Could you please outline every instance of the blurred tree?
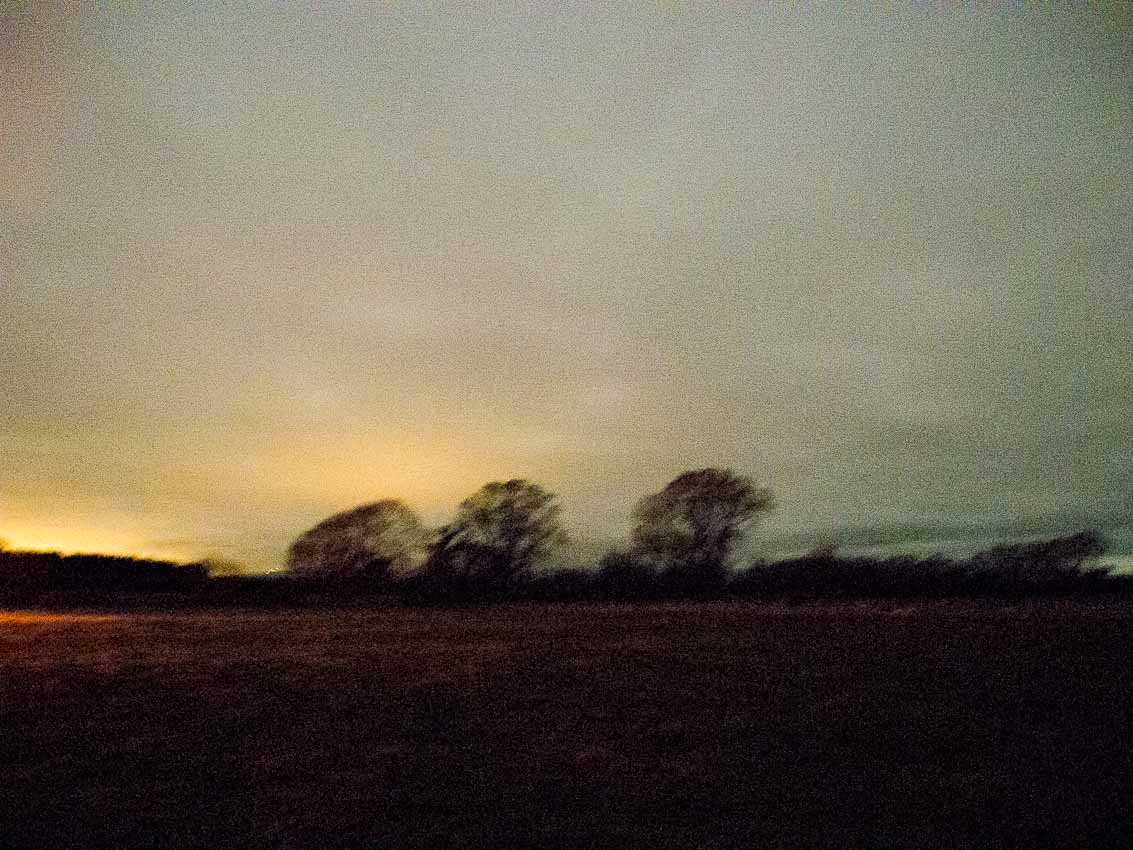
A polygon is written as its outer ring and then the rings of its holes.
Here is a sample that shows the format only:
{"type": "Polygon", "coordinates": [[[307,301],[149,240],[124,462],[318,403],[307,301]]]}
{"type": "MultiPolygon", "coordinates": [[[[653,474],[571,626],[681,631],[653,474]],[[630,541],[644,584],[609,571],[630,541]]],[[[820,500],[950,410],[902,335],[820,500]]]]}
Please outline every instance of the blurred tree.
{"type": "Polygon", "coordinates": [[[488,595],[511,591],[527,580],[534,565],[565,540],[554,495],[536,484],[520,479],[513,479],[505,482],[490,482],[460,504],[457,515],[451,523],[439,530],[423,572],[427,586],[440,595],[488,595]]]}
{"type": "Polygon", "coordinates": [[[296,539],[289,549],[287,567],[295,575],[307,578],[347,579],[380,582],[389,578],[391,574],[403,572],[415,566],[423,554],[427,539],[427,533],[415,512],[398,499],[386,499],[336,514],[316,525],[296,539]]]}
{"type": "Polygon", "coordinates": [[[218,555],[206,555],[200,562],[210,578],[229,577],[243,575],[249,571],[241,562],[218,555]]]}
{"type": "Polygon", "coordinates": [[[1094,530],[1086,530],[1075,534],[1038,542],[999,545],[973,556],[968,563],[970,582],[980,587],[1015,593],[1024,592],[1043,587],[1069,589],[1090,573],[1089,565],[1105,553],[1107,546],[1104,536],[1094,530]]]}
{"type": "Polygon", "coordinates": [[[659,569],[665,585],[680,592],[703,592],[721,588],[727,581],[731,551],[735,543],[751,524],[775,506],[770,490],[757,487],[750,478],[735,474],[730,469],[707,468],[683,473],[671,482],[660,492],[640,499],[634,511],[633,552],[659,569]]]}

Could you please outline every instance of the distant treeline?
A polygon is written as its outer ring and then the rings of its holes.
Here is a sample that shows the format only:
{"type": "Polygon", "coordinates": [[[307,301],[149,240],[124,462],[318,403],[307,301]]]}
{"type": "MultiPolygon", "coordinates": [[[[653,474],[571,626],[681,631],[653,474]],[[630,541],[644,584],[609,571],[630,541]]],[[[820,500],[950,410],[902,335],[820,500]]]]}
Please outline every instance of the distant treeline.
{"type": "Polygon", "coordinates": [[[8,596],[48,592],[61,593],[172,592],[198,587],[208,579],[208,571],[203,563],[183,564],[166,561],[91,554],[62,555],[54,552],[12,551],[0,550],[0,592],[8,596]]]}
{"type": "Polygon", "coordinates": [[[556,587],[573,582],[597,596],[607,598],[666,598],[698,596],[804,600],[829,599],[984,597],[1010,598],[1088,594],[1133,594],[1133,576],[1114,575],[1109,567],[1096,565],[1096,559],[1104,553],[1104,540],[1097,532],[1089,531],[1041,542],[998,546],[968,558],[954,559],[939,555],[878,557],[839,555],[832,547],[823,547],[802,556],[770,562],[758,561],[728,576],[725,581],[695,588],[683,583],[674,586],[663,572],[643,569],[631,559],[607,556],[597,573],[547,578],[534,584],[534,592],[554,597],[556,587]]]}
{"type": "Polygon", "coordinates": [[[734,565],[735,546],[774,505],[772,493],[732,470],[711,468],[682,473],[659,492],[640,499],[633,512],[635,524],[629,543],[586,568],[547,570],[546,560],[565,540],[555,496],[540,486],[521,479],[489,483],[461,503],[451,523],[429,530],[401,500],[387,499],[335,514],[298,537],[289,549],[287,573],[277,577],[210,575],[210,563],[184,564],[108,556],[0,551],[0,604],[112,604],[133,598],[143,604],[214,604],[265,605],[397,602],[417,605],[529,600],[642,600],[694,598],[817,599],[988,597],[1010,598],[1096,594],[1133,595],[1133,576],[1117,575],[1099,562],[1107,546],[1101,534],[1089,530],[1045,541],[997,546],[968,558],[845,556],[828,546],[791,559],[734,565]]]}
{"type": "Polygon", "coordinates": [[[121,602],[159,606],[228,605],[309,605],[350,603],[463,604],[496,601],[666,600],[692,598],[806,601],[830,599],[1022,598],[1090,595],[1133,596],[1133,575],[1114,574],[1109,567],[1089,565],[1100,554],[1101,537],[1092,531],[1042,542],[1000,546],[967,558],[893,556],[886,558],[840,555],[827,547],[799,557],[769,562],[758,561],[729,575],[725,581],[697,587],[645,566],[621,552],[605,556],[598,567],[542,570],[507,588],[486,586],[476,581],[441,581],[425,571],[373,580],[287,575],[209,577],[205,565],[90,555],[0,551],[0,604],[115,604],[121,602]]]}

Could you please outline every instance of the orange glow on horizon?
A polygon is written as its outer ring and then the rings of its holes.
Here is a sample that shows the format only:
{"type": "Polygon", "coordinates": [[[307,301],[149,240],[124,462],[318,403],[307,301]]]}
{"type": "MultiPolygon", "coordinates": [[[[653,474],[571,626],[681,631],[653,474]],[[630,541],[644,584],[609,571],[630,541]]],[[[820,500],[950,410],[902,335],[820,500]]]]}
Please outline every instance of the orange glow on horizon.
{"type": "Polygon", "coordinates": [[[58,552],[62,554],[94,554],[178,561],[192,561],[195,556],[185,547],[158,547],[148,546],[135,534],[96,527],[45,525],[29,525],[20,527],[4,527],[0,532],[0,537],[8,550],[58,552]]]}

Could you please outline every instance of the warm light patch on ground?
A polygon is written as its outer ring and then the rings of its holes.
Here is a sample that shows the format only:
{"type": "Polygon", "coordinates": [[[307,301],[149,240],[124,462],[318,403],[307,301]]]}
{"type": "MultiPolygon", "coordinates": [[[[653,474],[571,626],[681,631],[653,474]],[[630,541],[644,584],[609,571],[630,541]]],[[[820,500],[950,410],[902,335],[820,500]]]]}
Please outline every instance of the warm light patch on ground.
{"type": "Polygon", "coordinates": [[[75,622],[99,622],[120,619],[119,615],[76,613],[51,613],[35,611],[22,611],[18,610],[10,611],[0,610],[0,626],[34,624],[49,624],[75,622]]]}

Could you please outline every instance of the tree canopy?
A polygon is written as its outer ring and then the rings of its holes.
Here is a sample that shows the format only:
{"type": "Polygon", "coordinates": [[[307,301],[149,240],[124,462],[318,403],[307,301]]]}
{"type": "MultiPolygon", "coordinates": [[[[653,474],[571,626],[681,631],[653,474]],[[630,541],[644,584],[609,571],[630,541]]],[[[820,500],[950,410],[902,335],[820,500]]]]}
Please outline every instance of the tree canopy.
{"type": "Polygon", "coordinates": [[[512,589],[529,577],[532,567],[566,538],[559,521],[559,508],[554,495],[537,484],[521,479],[489,482],[462,502],[453,521],[439,530],[425,569],[434,582],[450,590],[478,594],[500,592],[512,589]]]}
{"type": "Polygon", "coordinates": [[[635,555],[660,570],[670,583],[687,590],[722,586],[726,580],[733,546],[751,524],[774,507],[774,500],[770,490],[758,487],[749,477],[736,474],[729,469],[707,468],[681,474],[661,491],[641,499],[634,510],[633,551],[635,555]]]}
{"type": "Polygon", "coordinates": [[[402,572],[414,566],[421,556],[427,540],[427,533],[415,512],[398,499],[385,499],[336,514],[321,522],[297,538],[289,549],[287,568],[298,576],[310,578],[347,578],[379,581],[387,578],[392,573],[402,572]]]}

